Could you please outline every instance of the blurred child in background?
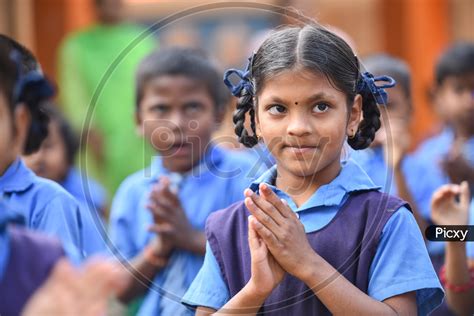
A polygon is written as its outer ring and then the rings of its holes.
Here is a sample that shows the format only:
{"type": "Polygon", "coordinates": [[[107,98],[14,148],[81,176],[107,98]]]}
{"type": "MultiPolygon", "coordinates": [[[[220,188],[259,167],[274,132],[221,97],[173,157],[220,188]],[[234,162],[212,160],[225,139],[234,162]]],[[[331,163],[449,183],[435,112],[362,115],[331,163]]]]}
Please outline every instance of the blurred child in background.
{"type": "Polygon", "coordinates": [[[474,180],[474,165],[473,161],[474,153],[474,105],[474,43],[458,43],[447,49],[439,59],[435,69],[435,85],[433,91],[433,101],[434,107],[443,124],[443,128],[440,133],[421,144],[416,153],[416,157],[430,168],[430,177],[438,177],[445,183],[458,183],[466,179],[472,187],[474,180]]]}
{"type": "MultiPolygon", "coordinates": [[[[474,174],[474,164],[471,163],[474,156],[474,149],[472,145],[474,138],[474,43],[458,43],[447,49],[441,56],[435,68],[435,85],[433,91],[433,105],[443,124],[443,129],[439,134],[422,143],[412,157],[422,163],[425,170],[424,174],[418,177],[419,181],[427,179],[438,186],[449,183],[459,184],[466,179],[473,188],[474,174]]],[[[443,248],[443,243],[438,242],[428,244],[431,256],[436,269],[439,270],[444,261],[443,248]]]]}
{"type": "Polygon", "coordinates": [[[23,162],[20,155],[33,153],[39,149],[48,132],[48,118],[42,107],[42,102],[53,95],[54,91],[51,85],[42,75],[39,65],[33,56],[27,49],[1,34],[0,39],[0,170],[0,194],[10,208],[19,211],[24,216],[27,227],[36,230],[58,237],[61,241],[66,252],[74,261],[81,261],[84,255],[81,230],[83,226],[78,204],[73,197],[57,184],[52,181],[38,177],[23,162]]]}
{"type": "Polygon", "coordinates": [[[39,150],[31,155],[24,155],[23,158],[27,166],[33,170],[38,176],[53,180],[58,183],[72,195],[74,196],[81,206],[81,214],[83,222],[87,223],[82,231],[83,246],[87,256],[96,253],[105,251],[105,245],[104,238],[100,233],[103,229],[103,225],[102,220],[105,214],[106,206],[106,197],[105,190],[96,182],[82,175],[78,169],[74,167],[74,161],[79,145],[78,140],[71,127],[64,117],[59,111],[53,103],[47,103],[44,107],[45,113],[49,116],[48,132],[48,136],[43,142],[39,150]]]}
{"type": "Polygon", "coordinates": [[[183,48],[172,48],[150,54],[141,62],[136,75],[136,111],[137,127],[143,136],[158,152],[150,167],[128,177],[120,186],[113,200],[110,225],[110,237],[122,259],[134,259],[132,264],[136,272],[136,281],[120,297],[125,303],[143,293],[147,293],[138,315],[180,315],[193,313],[180,304],[180,300],[202,265],[205,251],[206,238],[204,232],[204,225],[209,214],[225,207],[240,199],[243,191],[251,181],[250,171],[253,167],[246,155],[242,156],[238,152],[225,150],[211,142],[211,136],[222,118],[228,96],[216,67],[202,51],[183,48]],[[169,295],[161,295],[163,290],[169,295]]]}

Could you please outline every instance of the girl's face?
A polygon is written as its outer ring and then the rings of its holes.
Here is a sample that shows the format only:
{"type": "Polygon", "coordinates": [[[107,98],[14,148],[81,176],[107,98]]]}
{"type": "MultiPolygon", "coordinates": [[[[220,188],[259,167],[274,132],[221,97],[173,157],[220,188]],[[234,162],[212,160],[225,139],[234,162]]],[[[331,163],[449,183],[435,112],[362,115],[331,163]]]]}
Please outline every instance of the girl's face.
{"type": "Polygon", "coordinates": [[[51,121],[48,128],[48,136],[42,143],[40,148],[37,152],[27,156],[23,156],[23,158],[28,167],[34,171],[39,176],[50,179],[57,182],[63,181],[67,174],[69,167],[67,160],[67,154],[65,145],[63,139],[60,134],[59,126],[57,122],[51,121]]]}
{"type": "Polygon", "coordinates": [[[168,75],[155,78],[146,84],[137,115],[137,121],[141,133],[162,156],[163,164],[168,170],[178,172],[187,172],[201,159],[209,143],[217,122],[217,117],[214,103],[204,84],[196,80],[180,75],[173,76],[168,75]]]}
{"type": "Polygon", "coordinates": [[[12,114],[4,94],[0,92],[0,177],[4,173],[9,166],[21,152],[26,140],[27,129],[29,126],[29,115],[25,106],[19,105],[15,108],[15,112],[12,114]]]}
{"type": "Polygon", "coordinates": [[[340,163],[341,151],[347,136],[355,133],[360,120],[361,108],[361,98],[359,94],[355,99],[352,108],[348,109],[346,95],[331,85],[326,76],[306,70],[287,70],[270,79],[266,80],[258,95],[257,126],[260,135],[277,161],[278,167],[298,177],[306,177],[314,175],[326,168],[340,163]]]}

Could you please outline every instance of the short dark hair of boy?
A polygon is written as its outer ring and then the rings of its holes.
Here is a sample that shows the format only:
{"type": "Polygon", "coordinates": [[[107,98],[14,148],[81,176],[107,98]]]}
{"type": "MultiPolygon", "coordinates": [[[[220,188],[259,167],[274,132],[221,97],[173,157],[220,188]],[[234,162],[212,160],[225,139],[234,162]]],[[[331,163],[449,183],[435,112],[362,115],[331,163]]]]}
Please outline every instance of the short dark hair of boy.
{"type": "Polygon", "coordinates": [[[44,107],[45,111],[49,118],[50,124],[56,123],[58,127],[59,133],[63,143],[66,150],[66,158],[69,165],[72,166],[74,165],[75,157],[79,148],[79,139],[77,135],[68,121],[59,109],[57,105],[51,102],[45,102],[44,107]]]}
{"type": "Polygon", "coordinates": [[[461,42],[454,45],[449,48],[442,54],[437,63],[435,70],[436,83],[440,86],[446,78],[452,76],[460,76],[471,73],[474,73],[474,43],[461,42]]]}
{"type": "MultiPolygon", "coordinates": [[[[16,104],[14,98],[14,90],[18,80],[20,70],[23,74],[32,71],[40,71],[40,66],[32,53],[22,45],[7,36],[0,34],[0,89],[7,101],[10,112],[13,115],[16,104]],[[14,50],[20,54],[20,65],[17,65],[12,59],[11,55],[14,50]]],[[[48,118],[42,109],[41,102],[31,97],[33,95],[31,91],[27,90],[23,92],[25,101],[31,116],[31,123],[25,145],[23,149],[23,154],[30,154],[36,152],[40,147],[42,142],[47,136],[47,130],[48,118]]]]}
{"type": "Polygon", "coordinates": [[[403,60],[394,56],[387,54],[374,54],[363,58],[362,62],[364,67],[375,76],[383,75],[387,75],[395,79],[397,83],[401,88],[409,100],[411,100],[411,74],[410,69],[407,63],[403,60]]]}
{"type": "Polygon", "coordinates": [[[204,84],[216,107],[216,113],[225,110],[225,106],[230,99],[230,95],[224,85],[222,80],[222,76],[215,65],[209,58],[205,52],[199,49],[179,47],[172,47],[153,52],[144,58],[139,65],[136,74],[136,107],[137,111],[142,100],[145,87],[151,80],[161,76],[184,76],[196,81],[204,84]]]}

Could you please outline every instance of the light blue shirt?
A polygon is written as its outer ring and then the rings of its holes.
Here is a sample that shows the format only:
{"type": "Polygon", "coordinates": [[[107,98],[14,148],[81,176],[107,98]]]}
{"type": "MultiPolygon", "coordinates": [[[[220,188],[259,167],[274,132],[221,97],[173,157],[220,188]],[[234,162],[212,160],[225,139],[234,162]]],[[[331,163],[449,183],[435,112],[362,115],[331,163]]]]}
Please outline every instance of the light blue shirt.
{"type": "MultiPolygon", "coordinates": [[[[243,198],[243,191],[255,178],[249,173],[253,166],[247,155],[242,155],[238,152],[225,150],[216,146],[211,146],[199,165],[194,168],[188,175],[184,175],[178,194],[180,201],[190,223],[195,229],[203,231],[207,217],[212,212],[222,209],[243,198]]],[[[149,194],[152,188],[157,183],[159,176],[170,175],[169,171],[163,167],[161,158],[157,156],[149,168],[140,171],[130,176],[122,183],[117,192],[112,204],[110,227],[110,237],[113,245],[122,259],[130,259],[138,255],[155,235],[147,231],[147,227],[154,222],[152,216],[146,206],[149,201],[149,194]]],[[[168,266],[155,277],[153,284],[154,288],[148,292],[139,311],[139,315],[159,315],[161,311],[171,309],[171,304],[180,307],[180,314],[193,313],[180,305],[180,299],[198,272],[203,262],[204,257],[184,250],[175,250],[168,266]],[[172,280],[171,271],[175,270],[174,264],[184,266],[176,276],[176,282],[183,282],[186,288],[180,293],[170,293],[174,295],[169,297],[160,295],[158,291],[162,287],[166,280],[172,280]]],[[[170,290],[164,287],[164,291],[170,290]]]]}
{"type": "Polygon", "coordinates": [[[23,225],[24,223],[24,217],[20,214],[11,210],[8,206],[3,198],[0,198],[0,283],[2,279],[9,259],[10,249],[10,236],[7,229],[8,225],[13,223],[23,225]]]}
{"type": "MultiPolygon", "coordinates": [[[[418,311],[420,315],[426,315],[442,302],[444,294],[427,252],[421,233],[411,212],[403,207],[392,216],[383,229],[380,241],[374,258],[369,271],[368,295],[380,301],[384,300],[393,296],[409,292],[416,291],[418,311]]],[[[276,173],[275,166],[271,169],[250,186],[255,190],[262,181],[269,184],[279,197],[284,198],[289,204],[293,211],[297,213],[307,232],[318,230],[328,224],[345,202],[351,192],[368,189],[374,189],[378,188],[370,179],[366,173],[353,161],[343,162],[340,174],[330,183],[320,187],[309,200],[298,208],[288,195],[273,186],[276,173]]],[[[205,306],[217,309],[221,308],[230,298],[229,291],[213,253],[207,244],[205,260],[202,268],[182,300],[184,304],[195,306],[205,306]]]]}
{"type": "MultiPolygon", "coordinates": [[[[412,158],[418,162],[418,164],[422,164],[424,170],[422,174],[418,173],[417,177],[422,183],[431,182],[437,189],[442,185],[450,183],[450,180],[448,176],[444,171],[442,167],[442,161],[446,158],[450,151],[455,139],[454,131],[449,127],[445,127],[440,133],[424,141],[413,154],[412,158]]],[[[467,161],[472,163],[474,155],[474,138],[470,138],[462,149],[462,152],[467,161]]],[[[430,254],[435,255],[441,255],[444,251],[444,243],[436,242],[428,242],[427,244],[430,254]]]]}
{"type": "Polygon", "coordinates": [[[7,169],[0,178],[0,193],[8,207],[24,216],[27,227],[33,230],[37,230],[49,235],[56,237],[61,241],[65,251],[68,256],[73,262],[78,263],[83,260],[84,256],[82,244],[82,222],[78,204],[75,199],[58,184],[50,180],[38,177],[27,167],[20,158],[17,158],[7,169]]]}
{"type": "Polygon", "coordinates": [[[105,189],[99,184],[93,180],[82,176],[80,172],[75,168],[70,168],[65,179],[60,183],[62,187],[72,195],[76,199],[79,204],[81,213],[81,218],[83,223],[82,232],[83,249],[86,257],[87,256],[106,252],[106,228],[102,220],[103,211],[106,209],[106,196],[105,189]],[[83,183],[83,178],[86,181],[86,187],[83,183]]]}

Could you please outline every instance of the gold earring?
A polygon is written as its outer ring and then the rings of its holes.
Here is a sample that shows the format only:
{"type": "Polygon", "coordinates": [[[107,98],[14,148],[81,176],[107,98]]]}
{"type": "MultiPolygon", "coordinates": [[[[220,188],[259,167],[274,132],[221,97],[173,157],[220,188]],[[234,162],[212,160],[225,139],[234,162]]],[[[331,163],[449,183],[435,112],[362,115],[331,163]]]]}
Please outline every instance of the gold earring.
{"type": "Polygon", "coordinates": [[[356,135],[356,132],[353,132],[353,130],[351,130],[352,135],[349,135],[348,138],[350,139],[354,139],[356,135]]]}

